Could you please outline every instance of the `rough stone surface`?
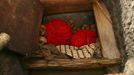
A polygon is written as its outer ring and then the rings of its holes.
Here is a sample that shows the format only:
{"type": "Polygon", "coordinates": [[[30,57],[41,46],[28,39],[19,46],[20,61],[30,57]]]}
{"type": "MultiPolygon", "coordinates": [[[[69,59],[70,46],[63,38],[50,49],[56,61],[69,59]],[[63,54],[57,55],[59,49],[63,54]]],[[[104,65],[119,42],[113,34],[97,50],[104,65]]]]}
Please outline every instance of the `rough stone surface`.
{"type": "Polygon", "coordinates": [[[115,33],[118,45],[118,47],[120,50],[123,54],[124,54],[125,60],[127,56],[125,55],[129,55],[128,56],[127,62],[125,66],[125,71],[126,75],[133,75],[134,73],[132,69],[132,65],[134,65],[133,62],[130,61],[134,60],[134,0],[104,0],[106,4],[110,11],[113,22],[113,26],[115,33]]]}
{"type": "Polygon", "coordinates": [[[121,7],[122,9],[120,1],[122,0],[104,0],[105,3],[111,15],[111,18],[113,23],[113,27],[114,31],[117,44],[119,50],[123,57],[123,62],[122,62],[124,65],[124,59],[125,61],[127,56],[126,55],[125,45],[124,43],[125,41],[124,30],[124,26],[122,24],[123,20],[122,22],[122,11],[121,7]]]}
{"type": "Polygon", "coordinates": [[[121,5],[122,9],[122,15],[121,13],[122,17],[122,25],[124,29],[125,42],[126,48],[125,48],[127,52],[128,58],[128,59],[125,65],[125,70],[124,71],[126,75],[134,75],[133,64],[134,66],[133,60],[134,62],[134,0],[120,0],[121,5]]]}
{"type": "Polygon", "coordinates": [[[113,23],[113,27],[115,35],[116,41],[117,41],[117,45],[120,51],[122,52],[123,51],[125,47],[124,44],[124,32],[122,24],[122,20],[121,13],[122,13],[121,6],[119,0],[105,0],[105,3],[107,7],[108,8],[111,15],[111,18],[113,23]]]}
{"type": "Polygon", "coordinates": [[[134,49],[134,0],[121,0],[123,1],[119,1],[121,2],[122,12],[122,25],[124,29],[125,40],[126,50],[127,51],[129,56],[134,56],[134,51],[133,53],[134,49]]]}
{"type": "Polygon", "coordinates": [[[6,51],[6,53],[4,52],[0,52],[0,75],[27,75],[27,71],[23,69],[20,63],[18,58],[13,54],[9,54],[11,53],[8,54],[6,51]]]}
{"type": "MultiPolygon", "coordinates": [[[[38,39],[38,35],[39,21],[41,21],[41,16],[42,11],[40,10],[41,8],[39,1],[40,0],[0,0],[0,33],[3,32],[8,33],[11,37],[10,44],[9,42],[8,47],[9,49],[26,55],[28,51],[35,49],[36,45],[37,47],[38,39]]],[[[27,75],[27,71],[26,73],[24,69],[23,69],[21,64],[20,63],[19,59],[16,54],[9,53],[8,54],[9,50],[6,52],[1,52],[0,50],[0,75],[27,75]]]]}
{"type": "Polygon", "coordinates": [[[4,32],[9,34],[11,38],[10,42],[9,43],[8,48],[13,51],[17,52],[24,55],[30,55],[31,53],[31,51],[36,50],[38,49],[39,29],[39,25],[41,24],[42,16],[43,15],[42,12],[42,7],[40,2],[38,1],[40,0],[0,0],[0,32],[4,32]]]}

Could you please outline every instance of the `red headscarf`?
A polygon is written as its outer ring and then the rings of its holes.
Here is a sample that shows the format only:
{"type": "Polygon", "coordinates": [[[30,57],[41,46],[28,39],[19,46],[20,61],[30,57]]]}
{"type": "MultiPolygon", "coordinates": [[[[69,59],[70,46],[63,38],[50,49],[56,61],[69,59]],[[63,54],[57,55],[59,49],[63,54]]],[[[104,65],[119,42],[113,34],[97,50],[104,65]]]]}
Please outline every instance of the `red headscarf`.
{"type": "Polygon", "coordinates": [[[85,45],[89,44],[94,43],[96,42],[97,34],[95,31],[91,30],[80,30],[74,35],[73,36],[71,40],[71,45],[79,47],[85,45]]]}
{"type": "Polygon", "coordinates": [[[67,24],[64,20],[58,19],[54,19],[50,21],[46,24],[46,30],[45,28],[46,32],[46,37],[49,44],[59,45],[64,44],[62,45],[66,44],[69,44],[70,42],[70,40],[72,36],[72,30],[70,26],[70,25],[67,24]]]}

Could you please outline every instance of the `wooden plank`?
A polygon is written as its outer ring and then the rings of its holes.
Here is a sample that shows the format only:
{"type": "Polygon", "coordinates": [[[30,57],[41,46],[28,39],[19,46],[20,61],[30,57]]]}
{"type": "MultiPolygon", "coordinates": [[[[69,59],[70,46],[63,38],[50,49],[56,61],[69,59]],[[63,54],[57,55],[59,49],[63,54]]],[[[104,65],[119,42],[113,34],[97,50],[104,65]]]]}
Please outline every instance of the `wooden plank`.
{"type": "Polygon", "coordinates": [[[44,5],[45,11],[47,11],[47,14],[52,14],[61,13],[72,12],[87,11],[92,10],[92,5],[91,4],[92,0],[40,0],[43,5],[44,5]]]}
{"type": "Polygon", "coordinates": [[[88,59],[84,60],[86,59],[56,59],[51,61],[47,61],[43,59],[25,59],[24,61],[23,59],[23,64],[26,68],[31,69],[45,69],[52,68],[56,69],[54,68],[59,69],[57,68],[62,69],[85,69],[96,68],[105,67],[111,65],[113,65],[119,63],[120,60],[118,59],[92,59],[86,60],[88,59]]]}
{"type": "Polygon", "coordinates": [[[102,48],[102,53],[104,58],[115,59],[116,58],[120,58],[120,54],[116,44],[115,38],[113,30],[111,21],[109,21],[107,17],[103,12],[106,12],[103,10],[102,12],[101,8],[104,8],[99,6],[102,4],[98,5],[98,3],[94,3],[93,6],[93,8],[95,15],[97,26],[98,31],[101,44],[102,48]]]}
{"type": "Polygon", "coordinates": [[[101,11],[105,14],[106,18],[111,22],[112,22],[110,17],[110,13],[108,11],[105,5],[102,1],[98,2],[99,1],[96,2],[98,6],[99,6],[101,11]]]}
{"type": "Polygon", "coordinates": [[[11,1],[7,0],[0,0],[0,32],[3,32],[8,33],[11,37],[11,39],[9,43],[8,47],[10,50],[21,54],[28,55],[30,54],[32,50],[36,50],[38,49],[39,33],[39,29],[41,22],[43,13],[42,11],[42,7],[39,1],[37,0],[15,0],[11,1]]]}
{"type": "Polygon", "coordinates": [[[122,73],[117,73],[115,74],[104,74],[107,75],[126,75],[122,73]]]}

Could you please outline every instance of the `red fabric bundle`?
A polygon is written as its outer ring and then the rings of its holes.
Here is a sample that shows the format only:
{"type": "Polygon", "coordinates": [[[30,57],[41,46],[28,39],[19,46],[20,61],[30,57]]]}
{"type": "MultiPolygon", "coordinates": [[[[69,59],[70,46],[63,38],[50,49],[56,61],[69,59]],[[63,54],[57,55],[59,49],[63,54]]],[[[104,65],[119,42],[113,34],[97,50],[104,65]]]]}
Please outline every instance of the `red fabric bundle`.
{"type": "Polygon", "coordinates": [[[46,24],[46,30],[45,28],[46,32],[46,37],[49,44],[59,45],[63,44],[63,45],[71,43],[70,42],[70,40],[72,36],[72,30],[70,26],[70,25],[67,24],[64,20],[58,19],[54,19],[52,20],[46,24]]]}
{"type": "Polygon", "coordinates": [[[97,34],[95,31],[91,30],[80,30],[72,37],[71,41],[71,45],[79,47],[85,45],[89,44],[94,43],[96,42],[97,34]]]}

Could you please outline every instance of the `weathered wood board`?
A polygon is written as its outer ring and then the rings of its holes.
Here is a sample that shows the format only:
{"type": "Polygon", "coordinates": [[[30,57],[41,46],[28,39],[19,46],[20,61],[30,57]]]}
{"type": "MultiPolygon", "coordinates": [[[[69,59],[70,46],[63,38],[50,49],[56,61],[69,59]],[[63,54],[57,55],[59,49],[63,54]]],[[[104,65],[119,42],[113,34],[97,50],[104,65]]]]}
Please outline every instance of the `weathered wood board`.
{"type": "Polygon", "coordinates": [[[97,46],[96,48],[95,43],[93,43],[89,45],[85,45],[79,48],[74,46],[66,45],[62,45],[56,46],[60,52],[69,56],[75,59],[87,59],[92,58],[94,54],[97,49],[97,46]]]}
{"type": "Polygon", "coordinates": [[[48,14],[54,14],[61,13],[65,13],[70,12],[68,13],[73,12],[87,11],[92,10],[92,3],[91,5],[92,1],[93,0],[40,0],[43,5],[45,9],[45,13],[48,14]]]}
{"type": "Polygon", "coordinates": [[[0,32],[4,32],[8,33],[11,37],[11,40],[8,47],[10,50],[23,54],[28,55],[26,54],[31,53],[31,50],[36,50],[38,45],[36,44],[38,44],[39,32],[39,26],[41,22],[42,16],[42,7],[39,0],[0,0],[0,32]]]}
{"type": "Polygon", "coordinates": [[[105,7],[104,9],[104,4],[103,6],[100,2],[96,2],[93,4],[93,8],[96,20],[97,26],[98,31],[101,44],[102,48],[102,51],[104,58],[115,59],[116,58],[120,58],[120,54],[116,44],[116,42],[113,30],[111,21],[109,17],[111,15],[105,14],[109,12],[107,11],[105,7]]]}
{"type": "Polygon", "coordinates": [[[104,74],[107,75],[126,75],[122,73],[117,73],[115,74],[104,74]]]}
{"type": "Polygon", "coordinates": [[[23,66],[24,64],[25,68],[32,69],[46,69],[50,68],[55,69],[89,69],[106,67],[112,65],[118,64],[120,61],[119,59],[87,59],[89,60],[85,59],[61,59],[49,60],[49,61],[42,59],[36,59],[32,58],[34,59],[30,58],[32,59],[24,59],[23,62],[23,66]]]}

